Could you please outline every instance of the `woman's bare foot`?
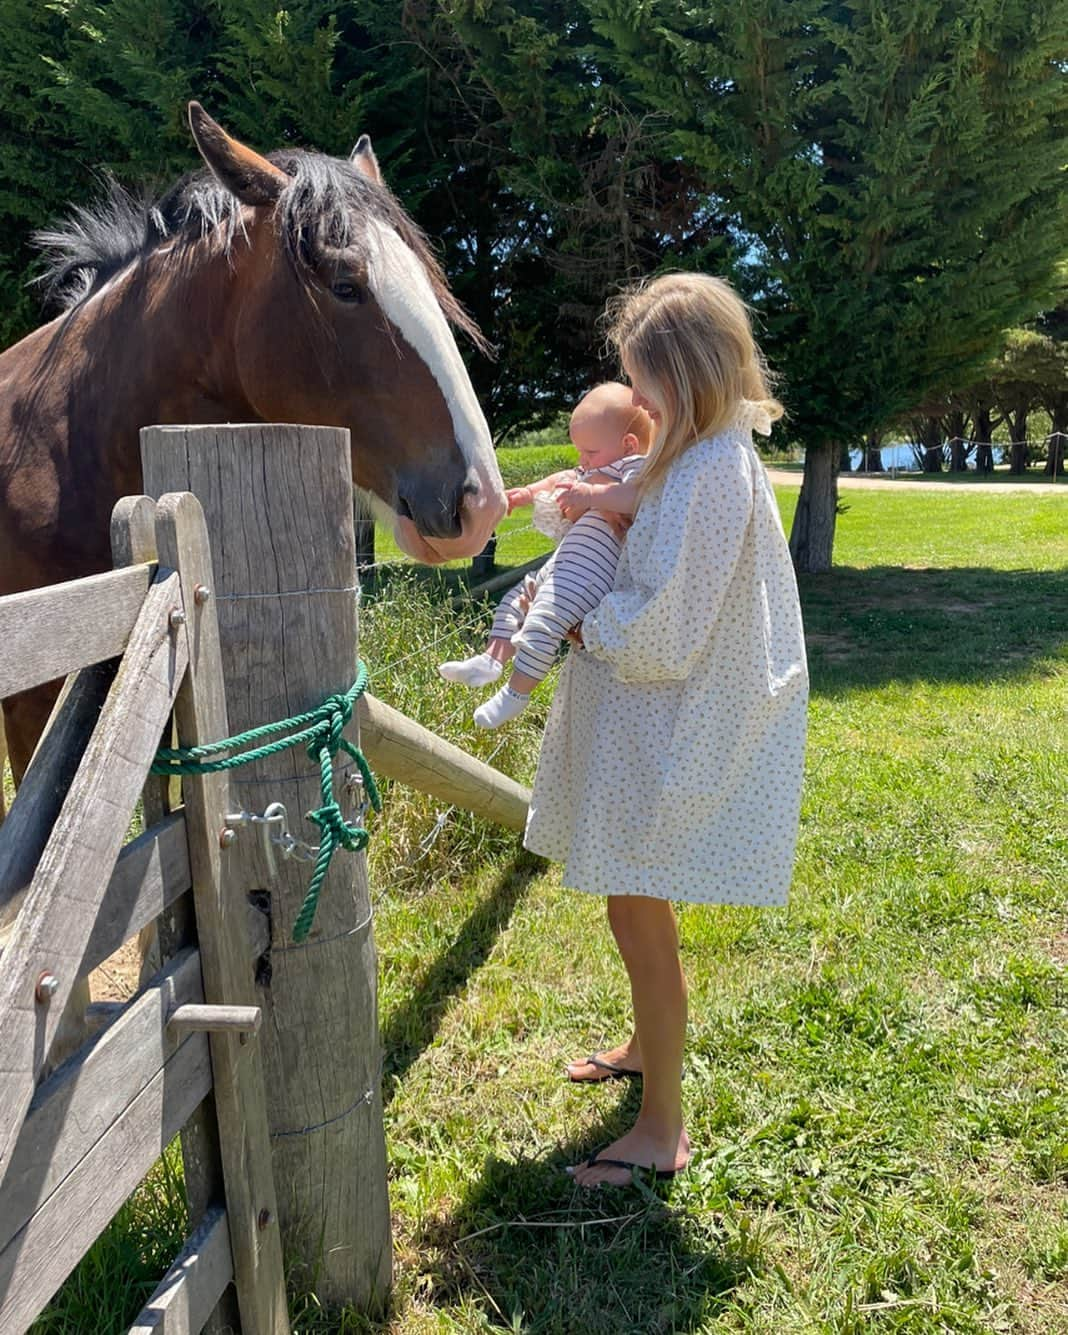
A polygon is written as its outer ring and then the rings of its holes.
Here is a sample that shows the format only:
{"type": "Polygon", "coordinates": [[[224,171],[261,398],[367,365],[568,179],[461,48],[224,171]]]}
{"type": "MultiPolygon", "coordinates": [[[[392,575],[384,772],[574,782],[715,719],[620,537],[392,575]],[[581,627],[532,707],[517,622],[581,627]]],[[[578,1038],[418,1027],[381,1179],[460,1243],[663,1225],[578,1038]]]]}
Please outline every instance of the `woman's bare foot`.
{"type": "Polygon", "coordinates": [[[679,1171],[687,1166],[690,1156],[690,1144],[684,1128],[677,1137],[666,1138],[645,1130],[639,1122],[628,1133],[612,1144],[598,1151],[592,1165],[586,1162],[566,1169],[575,1182],[584,1187],[593,1187],[602,1185],[629,1186],[632,1180],[632,1168],[613,1166],[598,1160],[619,1160],[626,1164],[659,1171],[679,1171]]]}
{"type": "Polygon", "coordinates": [[[570,1079],[575,1082],[598,1082],[612,1078],[619,1073],[632,1074],[640,1074],[642,1070],[640,1053],[636,1039],[632,1039],[614,1048],[593,1054],[601,1062],[619,1069],[616,1073],[592,1062],[587,1058],[575,1059],[568,1063],[565,1069],[570,1079]]]}

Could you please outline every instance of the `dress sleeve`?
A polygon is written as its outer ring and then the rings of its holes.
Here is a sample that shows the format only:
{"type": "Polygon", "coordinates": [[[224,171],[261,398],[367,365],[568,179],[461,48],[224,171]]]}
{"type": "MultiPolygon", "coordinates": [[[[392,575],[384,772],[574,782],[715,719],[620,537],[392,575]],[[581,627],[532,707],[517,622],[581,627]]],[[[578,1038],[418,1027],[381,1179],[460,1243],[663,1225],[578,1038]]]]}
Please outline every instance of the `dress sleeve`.
{"type": "Polygon", "coordinates": [[[635,588],[610,592],[581,625],[585,650],[611,665],[618,680],[628,683],[652,683],[686,679],[705,653],[740,556],[753,505],[751,467],[742,449],[722,444],[697,460],[685,456],[668,472],[658,504],[657,526],[646,556],[630,565],[635,588]]]}

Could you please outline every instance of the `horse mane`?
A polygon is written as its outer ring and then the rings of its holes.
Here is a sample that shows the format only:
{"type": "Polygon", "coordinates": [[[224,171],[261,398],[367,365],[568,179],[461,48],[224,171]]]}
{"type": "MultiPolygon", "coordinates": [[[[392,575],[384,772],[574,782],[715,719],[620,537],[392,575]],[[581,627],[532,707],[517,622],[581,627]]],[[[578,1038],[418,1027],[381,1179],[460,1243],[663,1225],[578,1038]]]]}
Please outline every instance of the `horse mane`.
{"type": "MultiPolygon", "coordinates": [[[[76,309],[126,266],[140,260],[166,242],[192,243],[221,226],[226,254],[243,231],[241,202],[206,169],[182,178],[159,198],[129,191],[110,174],[104,176],[105,198],[92,206],[75,206],[63,221],[34,233],[33,240],[42,253],[45,267],[36,281],[44,287],[48,301],[67,313],[76,309]]],[[[388,188],[372,183],[352,163],[306,150],[281,150],[265,155],[292,178],[274,205],[281,219],[286,254],[302,281],[310,281],[317,238],[325,233],[337,247],[357,243],[352,214],[369,216],[394,229],[421,261],[446,318],[485,353],[490,349],[474,321],[450,289],[441,266],[424,235],[388,188]]]]}

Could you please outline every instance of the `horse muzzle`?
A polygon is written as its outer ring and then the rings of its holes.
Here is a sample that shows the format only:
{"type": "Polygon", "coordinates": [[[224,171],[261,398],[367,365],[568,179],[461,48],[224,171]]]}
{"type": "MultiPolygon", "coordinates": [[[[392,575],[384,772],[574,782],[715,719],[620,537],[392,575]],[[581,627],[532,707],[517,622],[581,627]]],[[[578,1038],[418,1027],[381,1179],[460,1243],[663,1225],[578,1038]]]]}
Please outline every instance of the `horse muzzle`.
{"type": "Polygon", "coordinates": [[[507,506],[500,478],[482,476],[481,470],[471,469],[461,485],[450,492],[428,486],[421,482],[414,487],[399,486],[396,510],[395,535],[398,544],[406,553],[427,564],[439,564],[450,560],[468,558],[481,552],[490,538],[496,525],[506,512],[507,506]]]}

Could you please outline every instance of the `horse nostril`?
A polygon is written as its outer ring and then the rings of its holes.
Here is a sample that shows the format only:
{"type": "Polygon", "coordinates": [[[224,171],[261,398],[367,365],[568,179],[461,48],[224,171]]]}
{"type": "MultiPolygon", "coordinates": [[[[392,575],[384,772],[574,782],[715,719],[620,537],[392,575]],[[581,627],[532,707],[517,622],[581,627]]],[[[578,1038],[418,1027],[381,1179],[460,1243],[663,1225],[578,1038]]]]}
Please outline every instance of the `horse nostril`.
{"type": "Polygon", "coordinates": [[[460,515],[463,487],[421,487],[412,485],[398,495],[396,505],[397,513],[412,520],[421,534],[427,537],[445,538],[458,536],[463,531],[460,515]]]}

